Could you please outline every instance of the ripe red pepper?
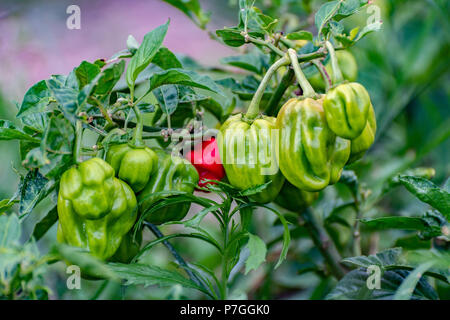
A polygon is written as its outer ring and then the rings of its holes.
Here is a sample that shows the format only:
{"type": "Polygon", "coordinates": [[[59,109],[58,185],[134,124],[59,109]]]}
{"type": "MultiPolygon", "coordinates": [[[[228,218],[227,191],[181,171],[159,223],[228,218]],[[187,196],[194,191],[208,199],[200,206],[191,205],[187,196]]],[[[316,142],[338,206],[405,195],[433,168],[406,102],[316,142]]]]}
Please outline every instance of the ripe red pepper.
{"type": "Polygon", "coordinates": [[[197,170],[199,174],[199,187],[205,187],[209,184],[215,184],[212,182],[206,182],[205,179],[216,180],[221,180],[225,175],[225,173],[220,157],[217,143],[214,137],[208,141],[204,141],[200,144],[199,144],[192,150],[187,153],[186,157],[193,165],[197,170]]]}

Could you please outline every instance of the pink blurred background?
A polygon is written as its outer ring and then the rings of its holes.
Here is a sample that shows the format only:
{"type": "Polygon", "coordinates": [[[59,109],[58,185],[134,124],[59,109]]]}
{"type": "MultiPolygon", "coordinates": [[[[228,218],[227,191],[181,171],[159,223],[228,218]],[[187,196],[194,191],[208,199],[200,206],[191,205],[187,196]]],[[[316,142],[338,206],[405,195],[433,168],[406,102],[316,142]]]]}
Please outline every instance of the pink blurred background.
{"type": "MultiPolygon", "coordinates": [[[[16,1],[0,0],[0,91],[10,99],[14,99],[20,102],[27,88],[37,81],[48,78],[51,74],[67,74],[83,60],[93,61],[99,58],[108,58],[117,51],[126,48],[126,39],[130,33],[140,42],[147,32],[171,19],[169,30],[164,45],[174,52],[189,55],[207,65],[218,65],[218,61],[221,57],[233,54],[232,50],[211,39],[206,31],[200,29],[181,12],[161,0],[116,0],[76,1],[72,0],[16,1]],[[66,26],[66,21],[69,16],[65,11],[70,4],[77,4],[81,10],[81,30],[69,30],[66,26]]],[[[235,12],[227,6],[227,0],[206,0],[201,2],[204,9],[213,13],[208,29],[213,31],[226,25],[233,25],[236,19],[235,12]]]]}

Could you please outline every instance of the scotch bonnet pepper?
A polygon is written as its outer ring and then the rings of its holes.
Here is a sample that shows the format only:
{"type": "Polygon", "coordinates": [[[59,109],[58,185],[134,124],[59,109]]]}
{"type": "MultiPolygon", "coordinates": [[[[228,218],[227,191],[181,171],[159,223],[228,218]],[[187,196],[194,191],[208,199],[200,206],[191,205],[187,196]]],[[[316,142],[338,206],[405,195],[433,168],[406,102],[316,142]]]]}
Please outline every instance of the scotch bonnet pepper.
{"type": "Polygon", "coordinates": [[[61,178],[57,206],[59,220],[57,236],[58,241],[86,249],[99,258],[105,260],[111,257],[118,249],[124,237],[133,226],[137,216],[137,204],[134,192],[126,183],[114,177],[114,169],[106,162],[98,158],[92,158],[64,172],[61,178]]]}
{"type": "Polygon", "coordinates": [[[351,163],[363,157],[366,151],[370,148],[373,143],[375,139],[376,129],[377,127],[375,113],[371,104],[369,110],[368,120],[366,125],[361,135],[351,141],[351,154],[348,163],[351,163]]]}
{"type": "Polygon", "coordinates": [[[205,187],[209,184],[214,184],[214,182],[208,182],[204,180],[216,180],[220,181],[225,175],[225,173],[220,157],[217,142],[214,137],[207,141],[203,141],[199,144],[194,147],[194,150],[189,151],[185,157],[191,162],[198,172],[200,179],[198,185],[201,187],[205,187]]]}
{"type": "Polygon", "coordinates": [[[273,117],[262,116],[253,120],[246,120],[243,114],[237,114],[227,119],[222,126],[218,136],[218,140],[220,155],[229,183],[238,189],[243,190],[270,182],[270,183],[265,189],[250,197],[253,200],[262,203],[267,203],[273,201],[281,189],[285,179],[278,168],[276,156],[277,140],[275,135],[276,131],[276,119],[273,117]]]}
{"type": "Polygon", "coordinates": [[[279,143],[279,163],[281,171],[288,181],[298,188],[307,191],[318,191],[330,184],[336,183],[339,179],[343,168],[349,158],[351,149],[350,141],[335,135],[328,126],[322,105],[323,99],[315,99],[311,98],[297,99],[293,98],[286,102],[282,107],[277,117],[277,127],[281,131],[279,143]]]}
{"type": "Polygon", "coordinates": [[[109,149],[106,156],[106,160],[114,169],[118,178],[128,183],[135,192],[141,191],[145,186],[149,180],[150,176],[156,171],[157,167],[158,158],[155,152],[146,146],[137,148],[138,147],[133,147],[128,144],[120,144],[116,145],[112,145],[109,149]]]}
{"type": "Polygon", "coordinates": [[[147,184],[138,195],[139,207],[141,214],[147,214],[145,218],[149,223],[160,224],[171,221],[178,221],[184,218],[189,210],[190,206],[189,202],[178,204],[169,205],[149,214],[146,213],[157,201],[166,198],[170,195],[170,191],[180,191],[189,193],[193,193],[196,186],[199,180],[199,176],[193,165],[186,159],[166,153],[164,150],[158,149],[154,150],[158,157],[157,169],[155,173],[151,175],[150,179],[147,184]],[[169,192],[166,194],[160,192],[169,192]]]}
{"type": "Polygon", "coordinates": [[[354,82],[350,83],[342,83],[330,89],[326,94],[323,102],[323,106],[328,124],[331,130],[338,136],[349,139],[354,139],[361,135],[366,126],[371,106],[370,96],[365,88],[361,84],[354,82]]]}

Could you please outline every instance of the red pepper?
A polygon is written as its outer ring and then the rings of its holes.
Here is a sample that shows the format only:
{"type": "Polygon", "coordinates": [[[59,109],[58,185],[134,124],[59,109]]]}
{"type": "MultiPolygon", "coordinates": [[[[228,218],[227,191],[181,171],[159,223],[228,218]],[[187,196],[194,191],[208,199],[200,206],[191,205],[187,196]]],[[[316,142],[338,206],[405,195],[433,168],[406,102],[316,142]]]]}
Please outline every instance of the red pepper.
{"type": "Polygon", "coordinates": [[[186,157],[194,166],[197,170],[199,174],[199,187],[205,187],[209,184],[216,184],[213,182],[208,182],[204,181],[205,179],[216,180],[221,180],[225,176],[225,172],[219,155],[218,146],[215,138],[212,138],[208,141],[204,141],[198,145],[192,150],[187,153],[186,157]]]}

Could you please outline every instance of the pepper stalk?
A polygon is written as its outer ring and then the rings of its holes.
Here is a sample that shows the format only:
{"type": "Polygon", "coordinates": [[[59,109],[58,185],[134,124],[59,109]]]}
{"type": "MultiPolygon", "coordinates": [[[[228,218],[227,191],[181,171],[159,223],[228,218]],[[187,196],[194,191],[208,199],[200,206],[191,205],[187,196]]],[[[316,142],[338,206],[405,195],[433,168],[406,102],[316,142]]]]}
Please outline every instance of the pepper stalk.
{"type": "Polygon", "coordinates": [[[259,112],[259,107],[262,97],[267,86],[272,76],[276,71],[279,67],[289,64],[289,57],[285,56],[278,60],[273,64],[271,66],[266,73],[263,78],[256,92],[251,101],[245,116],[248,119],[252,119],[256,118],[259,112]]]}
{"type": "Polygon", "coordinates": [[[340,83],[344,81],[344,79],[341,71],[339,67],[337,58],[334,47],[333,46],[329,41],[326,41],[325,45],[330,55],[331,64],[333,72],[333,84],[335,85],[340,83]]]}
{"type": "Polygon", "coordinates": [[[314,97],[316,94],[313,88],[307,79],[302,71],[299,63],[298,60],[297,54],[295,50],[290,48],[289,50],[288,48],[288,54],[298,82],[301,87],[303,91],[303,96],[306,97],[314,97]]]}
{"type": "Polygon", "coordinates": [[[145,143],[144,143],[142,138],[143,128],[143,118],[141,113],[137,105],[138,104],[133,104],[133,110],[135,114],[136,118],[136,128],[135,126],[133,137],[130,143],[133,147],[137,148],[141,148],[145,147],[145,143]]]}

